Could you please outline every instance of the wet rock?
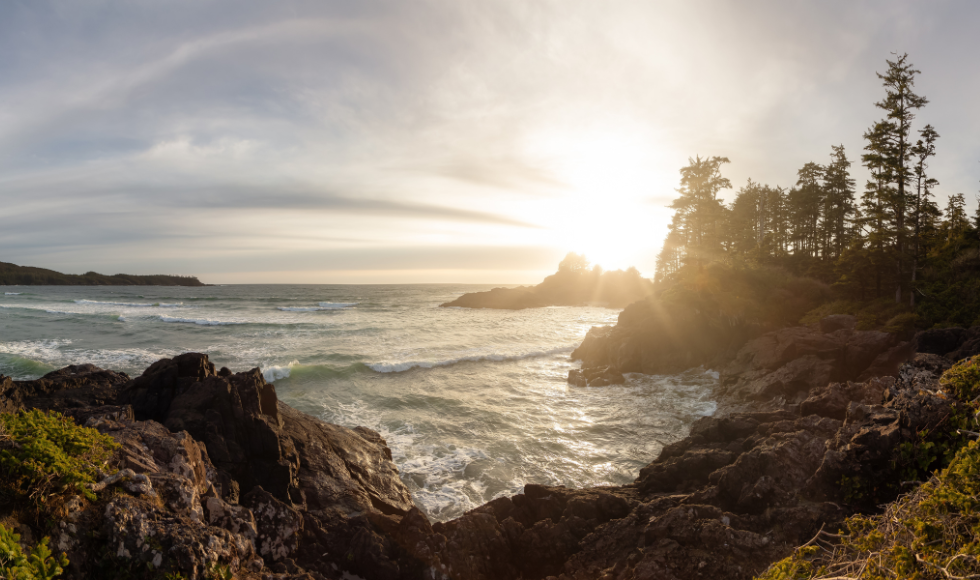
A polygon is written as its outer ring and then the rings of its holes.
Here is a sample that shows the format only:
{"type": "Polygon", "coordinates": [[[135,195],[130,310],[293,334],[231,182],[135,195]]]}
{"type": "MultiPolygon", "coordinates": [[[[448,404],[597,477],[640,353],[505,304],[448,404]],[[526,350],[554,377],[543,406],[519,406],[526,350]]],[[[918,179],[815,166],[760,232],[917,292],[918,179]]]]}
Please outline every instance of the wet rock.
{"type": "Polygon", "coordinates": [[[625,383],[625,376],[620,372],[609,366],[595,367],[579,369],[569,370],[568,383],[578,386],[589,386],[596,387],[613,385],[625,383]]]}

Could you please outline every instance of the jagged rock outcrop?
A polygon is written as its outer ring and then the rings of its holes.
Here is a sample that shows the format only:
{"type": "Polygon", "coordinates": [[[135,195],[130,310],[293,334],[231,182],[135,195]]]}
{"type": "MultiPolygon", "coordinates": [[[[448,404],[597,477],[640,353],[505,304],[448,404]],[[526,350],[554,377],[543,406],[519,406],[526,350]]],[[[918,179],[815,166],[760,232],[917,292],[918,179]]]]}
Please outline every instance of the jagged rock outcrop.
{"type": "Polygon", "coordinates": [[[856,320],[850,316],[834,316],[824,320],[815,327],[805,326],[789,327],[765,334],[746,343],[729,363],[721,368],[721,396],[736,401],[762,401],[780,397],[788,401],[797,402],[813,388],[825,386],[833,382],[862,381],[872,377],[897,376],[900,365],[914,353],[912,344],[901,341],[897,335],[875,331],[855,331],[856,320]]]}
{"type": "MultiPolygon", "coordinates": [[[[319,574],[328,578],[341,576],[344,570],[363,572],[386,562],[397,578],[404,566],[415,563],[385,537],[376,542],[363,540],[366,532],[375,535],[371,517],[400,517],[414,508],[409,492],[400,480],[383,437],[366,428],[349,429],[325,423],[283,404],[257,369],[242,373],[216,372],[206,355],[190,353],[155,363],[136,379],[87,365],[67,367],[34,381],[0,381],[0,404],[6,412],[33,407],[58,410],[114,438],[120,446],[110,463],[125,476],[106,478],[106,485],[126,490],[127,494],[97,508],[102,514],[79,516],[90,536],[99,538],[112,549],[105,553],[84,542],[66,540],[66,548],[77,572],[109,557],[125,566],[150,564],[161,571],[181,570],[190,578],[203,577],[208,566],[220,564],[237,573],[319,574]]],[[[86,514],[98,507],[80,500],[86,514]]],[[[81,534],[81,525],[72,521],[74,533],[81,534]]]]}
{"type": "Polygon", "coordinates": [[[695,310],[687,308],[673,308],[655,299],[647,299],[629,305],[619,316],[617,324],[611,327],[594,327],[588,332],[581,345],[572,352],[571,359],[583,361],[583,369],[595,367],[610,367],[622,373],[636,372],[650,374],[664,374],[681,372],[690,368],[723,360],[731,355],[750,338],[761,331],[756,325],[731,324],[713,319],[695,310]]]}

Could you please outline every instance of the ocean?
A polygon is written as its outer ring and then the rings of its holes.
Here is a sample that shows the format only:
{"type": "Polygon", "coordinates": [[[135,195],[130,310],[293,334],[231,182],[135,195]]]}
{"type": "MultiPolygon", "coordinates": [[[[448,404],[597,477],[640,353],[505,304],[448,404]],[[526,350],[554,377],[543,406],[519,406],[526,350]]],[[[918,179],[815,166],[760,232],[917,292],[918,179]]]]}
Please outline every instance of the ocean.
{"type": "Polygon", "coordinates": [[[703,368],[672,376],[628,375],[626,385],[591,388],[574,387],[565,382],[569,370],[580,366],[568,358],[591,326],[615,324],[619,310],[589,307],[557,307],[512,311],[437,307],[467,292],[489,290],[492,285],[242,285],[195,287],[113,287],[5,286],[0,301],[0,373],[22,381],[71,364],[88,363],[136,375],[158,359],[192,351],[207,353],[216,366],[239,371],[259,367],[282,401],[331,423],[373,428],[385,436],[401,475],[419,506],[433,521],[446,521],[494,498],[519,493],[527,482],[569,487],[632,483],[640,469],[656,457],[664,446],[685,436],[693,420],[716,411],[711,395],[718,374],[703,368]]]}

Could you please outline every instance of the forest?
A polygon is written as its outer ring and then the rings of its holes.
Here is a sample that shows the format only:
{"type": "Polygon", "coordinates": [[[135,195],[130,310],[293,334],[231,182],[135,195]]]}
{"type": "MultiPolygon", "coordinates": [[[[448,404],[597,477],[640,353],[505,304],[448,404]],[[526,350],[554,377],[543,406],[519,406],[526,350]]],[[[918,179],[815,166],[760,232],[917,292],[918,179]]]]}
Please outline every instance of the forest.
{"type": "Polygon", "coordinates": [[[929,100],[915,92],[915,76],[919,74],[905,54],[887,62],[887,72],[877,74],[884,88],[884,97],[874,105],[883,113],[863,134],[865,146],[859,160],[871,175],[859,195],[851,170],[852,164],[843,145],[832,146],[827,163],[807,162],[797,172],[797,182],[792,187],[772,186],[749,180],[727,206],[717,194],[733,185],[721,174],[728,157],[695,157],[681,171],[679,195],[670,206],[675,212],[657,261],[656,280],[660,285],[681,282],[704,272],[708,264],[735,269],[780,268],[793,275],[816,279],[830,286],[835,302],[822,312],[857,314],[871,305],[909,329],[959,324],[980,324],[980,210],[968,217],[964,193],[951,194],[943,208],[935,199],[939,180],[929,172],[930,162],[936,155],[939,133],[931,124],[918,125],[915,121],[929,100]]]}

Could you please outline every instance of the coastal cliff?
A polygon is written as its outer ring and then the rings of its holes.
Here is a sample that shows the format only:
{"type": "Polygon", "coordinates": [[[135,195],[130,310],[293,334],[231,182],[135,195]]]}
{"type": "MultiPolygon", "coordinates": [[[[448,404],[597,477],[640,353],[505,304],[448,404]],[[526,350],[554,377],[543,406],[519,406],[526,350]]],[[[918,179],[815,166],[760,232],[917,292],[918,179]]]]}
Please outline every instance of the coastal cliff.
{"type": "MultiPolygon", "coordinates": [[[[852,514],[872,513],[902,492],[901,482],[918,479],[943,462],[943,454],[929,451],[953,444],[955,427],[949,419],[970,404],[939,384],[940,376],[959,359],[980,353],[980,327],[926,331],[903,345],[904,363],[895,360],[893,375],[803,387],[794,383],[792,396],[773,390],[766,360],[739,354],[720,388],[730,402],[745,398],[746,407],[696,421],[689,435],[668,446],[627,486],[574,489],[527,484],[522,495],[498,498],[454,520],[432,524],[414,505],[392,462],[386,442],[373,430],[330,425],[283,404],[258,370],[237,373],[215,368],[204,355],[190,353],[155,363],[135,378],[89,365],[67,367],[30,382],[0,377],[0,411],[14,418],[29,409],[58,413],[113,440],[112,454],[83,493],[66,484],[39,507],[2,493],[2,525],[18,532],[25,547],[48,535],[52,551],[67,554],[64,577],[210,578],[224,573],[240,578],[349,578],[351,573],[369,579],[540,579],[751,578],[808,540],[822,527],[831,529],[852,514]]],[[[762,334],[755,340],[780,345],[770,359],[796,361],[811,334],[762,334]]],[[[829,319],[823,336],[849,331],[850,320],[829,319]]],[[[1,446],[8,451],[28,448],[28,444],[5,435],[1,446]]]]}

